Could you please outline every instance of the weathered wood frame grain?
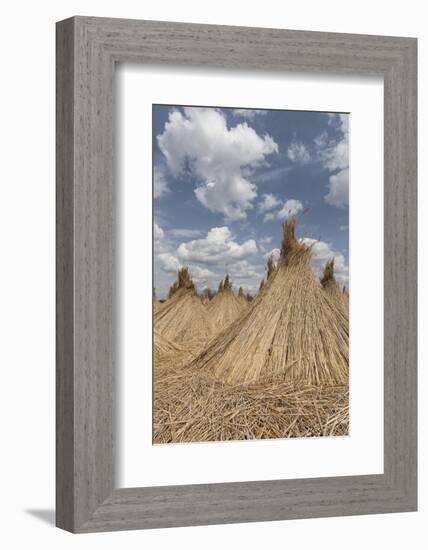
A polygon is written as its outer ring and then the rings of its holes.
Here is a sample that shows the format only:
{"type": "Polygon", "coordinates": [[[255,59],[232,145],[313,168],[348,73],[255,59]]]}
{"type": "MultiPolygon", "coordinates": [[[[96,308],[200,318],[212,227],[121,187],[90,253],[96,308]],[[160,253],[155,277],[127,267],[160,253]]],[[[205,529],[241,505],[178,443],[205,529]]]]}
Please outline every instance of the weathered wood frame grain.
{"type": "Polygon", "coordinates": [[[97,18],[76,17],[57,23],[57,373],[56,520],[59,527],[74,532],[86,532],[364,514],[413,511],[417,508],[417,412],[416,344],[417,190],[417,41],[411,38],[341,34],[97,18]],[[185,65],[264,71],[334,72],[341,74],[381,75],[384,80],[384,222],[385,275],[384,350],[384,474],[378,475],[183,486],[119,489],[114,487],[115,447],[114,418],[115,376],[115,218],[114,145],[114,70],[116,62],[185,65]]]}

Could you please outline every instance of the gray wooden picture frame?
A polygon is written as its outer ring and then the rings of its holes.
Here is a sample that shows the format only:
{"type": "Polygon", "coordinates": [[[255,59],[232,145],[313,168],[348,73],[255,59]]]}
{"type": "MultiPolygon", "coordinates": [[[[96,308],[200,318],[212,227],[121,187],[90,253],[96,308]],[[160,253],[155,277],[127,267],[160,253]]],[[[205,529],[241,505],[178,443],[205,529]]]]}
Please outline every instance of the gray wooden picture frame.
{"type": "Polygon", "coordinates": [[[74,532],[87,532],[365,514],[413,511],[417,509],[417,339],[416,308],[417,234],[417,102],[417,41],[412,38],[342,34],[81,17],[74,17],[57,23],[57,367],[56,526],[74,532]],[[117,62],[198,66],[259,71],[333,72],[340,74],[382,75],[384,82],[384,284],[385,300],[384,323],[384,474],[307,479],[116,489],[114,483],[115,453],[114,377],[115,357],[115,224],[114,143],[114,69],[117,62]]]}

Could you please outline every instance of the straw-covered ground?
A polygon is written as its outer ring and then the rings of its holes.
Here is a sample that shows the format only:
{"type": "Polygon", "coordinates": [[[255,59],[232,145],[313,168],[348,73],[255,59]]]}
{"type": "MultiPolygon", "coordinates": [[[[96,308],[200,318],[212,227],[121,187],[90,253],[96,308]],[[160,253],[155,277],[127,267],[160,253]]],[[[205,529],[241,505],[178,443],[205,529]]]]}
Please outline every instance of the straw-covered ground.
{"type": "Polygon", "coordinates": [[[291,218],[285,225],[280,257],[277,265],[269,257],[266,277],[262,281],[258,294],[249,302],[241,291],[235,296],[228,275],[220,284],[216,296],[207,303],[198,296],[189,272],[185,267],[180,271],[165,303],[155,305],[154,367],[154,443],[166,443],[332,436],[347,435],[349,430],[348,355],[349,324],[348,317],[348,293],[339,289],[334,276],[334,261],[327,262],[321,281],[311,269],[312,248],[297,239],[295,234],[296,218],[291,218]]]}
{"type": "Polygon", "coordinates": [[[170,443],[309,437],[348,435],[349,424],[348,405],[348,386],[321,386],[309,385],[303,382],[264,383],[251,385],[231,386],[214,379],[209,375],[193,369],[177,369],[161,371],[155,379],[154,392],[154,443],[170,443]]]}

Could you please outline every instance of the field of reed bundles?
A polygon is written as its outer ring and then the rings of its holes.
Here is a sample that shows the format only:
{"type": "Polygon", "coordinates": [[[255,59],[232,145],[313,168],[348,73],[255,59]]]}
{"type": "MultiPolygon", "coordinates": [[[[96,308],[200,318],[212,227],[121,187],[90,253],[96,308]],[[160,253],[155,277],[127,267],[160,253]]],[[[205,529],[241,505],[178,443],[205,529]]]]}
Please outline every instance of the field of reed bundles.
{"type": "Polygon", "coordinates": [[[347,290],[339,288],[335,278],[333,260],[327,261],[321,279],[312,271],[312,247],[296,237],[296,218],[292,217],[284,224],[280,256],[276,266],[271,256],[268,260],[266,277],[262,280],[257,294],[250,299],[241,288],[235,294],[228,274],[220,283],[214,297],[199,296],[188,268],[182,268],[165,301],[160,302],[153,296],[154,332],[154,398],[153,443],[170,443],[335,436],[347,435],[349,428],[349,299],[347,290]]]}

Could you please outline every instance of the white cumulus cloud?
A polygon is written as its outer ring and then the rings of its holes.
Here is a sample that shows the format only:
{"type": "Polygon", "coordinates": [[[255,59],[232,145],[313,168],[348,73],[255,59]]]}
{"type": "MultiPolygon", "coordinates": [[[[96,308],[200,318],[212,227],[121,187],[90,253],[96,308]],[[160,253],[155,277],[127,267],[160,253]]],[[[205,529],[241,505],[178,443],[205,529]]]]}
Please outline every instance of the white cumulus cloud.
{"type": "Polygon", "coordinates": [[[324,197],[326,202],[331,205],[341,208],[349,204],[349,169],[347,168],[331,176],[329,180],[329,190],[328,194],[324,197]]]}
{"type": "Polygon", "coordinates": [[[153,176],[154,180],[153,185],[153,194],[155,199],[159,198],[163,196],[169,192],[169,190],[166,179],[165,172],[163,167],[157,163],[155,163],[153,169],[153,176]]]}
{"type": "Polygon", "coordinates": [[[164,272],[171,273],[175,273],[182,267],[179,261],[173,254],[167,253],[161,253],[156,256],[157,261],[160,267],[164,272]]]}
{"type": "Polygon", "coordinates": [[[201,231],[197,229],[175,228],[176,229],[172,229],[168,230],[168,234],[174,238],[181,238],[179,239],[188,238],[195,238],[201,235],[201,231]]]}
{"type": "Polygon", "coordinates": [[[303,205],[299,200],[293,199],[289,199],[284,203],[282,208],[277,214],[277,218],[281,220],[285,220],[292,216],[297,214],[303,210],[303,205]]]}
{"type": "Polygon", "coordinates": [[[164,237],[164,232],[162,228],[156,223],[154,223],[153,228],[153,235],[155,243],[157,241],[158,241],[162,240],[164,237]]]}
{"type": "Polygon", "coordinates": [[[287,199],[284,203],[278,202],[281,207],[278,212],[269,212],[265,214],[264,219],[265,223],[270,221],[277,220],[285,220],[292,216],[297,214],[303,210],[303,205],[300,200],[294,199],[287,199]]]}
{"type": "Polygon", "coordinates": [[[185,108],[184,114],[177,110],[172,111],[162,133],[157,136],[158,144],[172,173],[176,175],[189,171],[199,182],[195,190],[196,198],[211,212],[223,214],[227,222],[245,219],[247,210],[253,208],[253,202],[257,195],[257,187],[249,178],[253,169],[265,163],[267,156],[278,152],[278,146],[268,134],[261,136],[245,122],[228,129],[224,114],[215,109],[203,108],[185,108]]]}
{"type": "Polygon", "coordinates": [[[258,267],[251,264],[246,260],[241,260],[231,266],[228,270],[234,286],[242,286],[243,283],[256,285],[259,281],[263,274],[263,268],[258,267]]]}
{"type": "Polygon", "coordinates": [[[265,223],[269,221],[271,221],[275,219],[275,214],[271,212],[268,212],[264,217],[264,221],[265,223]]]}
{"type": "Polygon", "coordinates": [[[218,281],[218,276],[214,272],[206,268],[201,267],[199,266],[193,265],[189,268],[191,276],[195,283],[199,283],[203,284],[204,283],[206,284],[212,281],[218,281]]]}
{"type": "Polygon", "coordinates": [[[272,255],[274,262],[277,263],[280,257],[280,250],[279,248],[275,248],[271,250],[265,255],[266,260],[267,259],[272,255]]]}
{"type": "Polygon", "coordinates": [[[259,211],[262,213],[266,212],[273,209],[281,204],[281,201],[274,195],[270,193],[266,193],[262,195],[262,200],[259,204],[259,211]]]}
{"type": "Polygon", "coordinates": [[[310,161],[310,154],[306,146],[301,142],[294,140],[289,146],[287,150],[287,155],[289,159],[293,162],[304,164],[310,161]]]}
{"type": "Polygon", "coordinates": [[[178,256],[182,262],[186,263],[191,262],[195,262],[210,265],[215,265],[219,266],[232,264],[256,254],[258,250],[255,240],[251,239],[239,244],[233,240],[230,228],[226,227],[215,227],[209,230],[207,236],[203,239],[194,240],[180,244],[177,250],[178,256]]]}
{"type": "Polygon", "coordinates": [[[318,156],[324,167],[328,169],[332,174],[329,179],[329,191],[324,198],[327,203],[333,206],[340,208],[346,207],[349,203],[349,114],[331,114],[329,117],[329,124],[335,127],[339,134],[338,140],[329,141],[322,135],[315,140],[315,144],[318,150],[318,156]]]}

